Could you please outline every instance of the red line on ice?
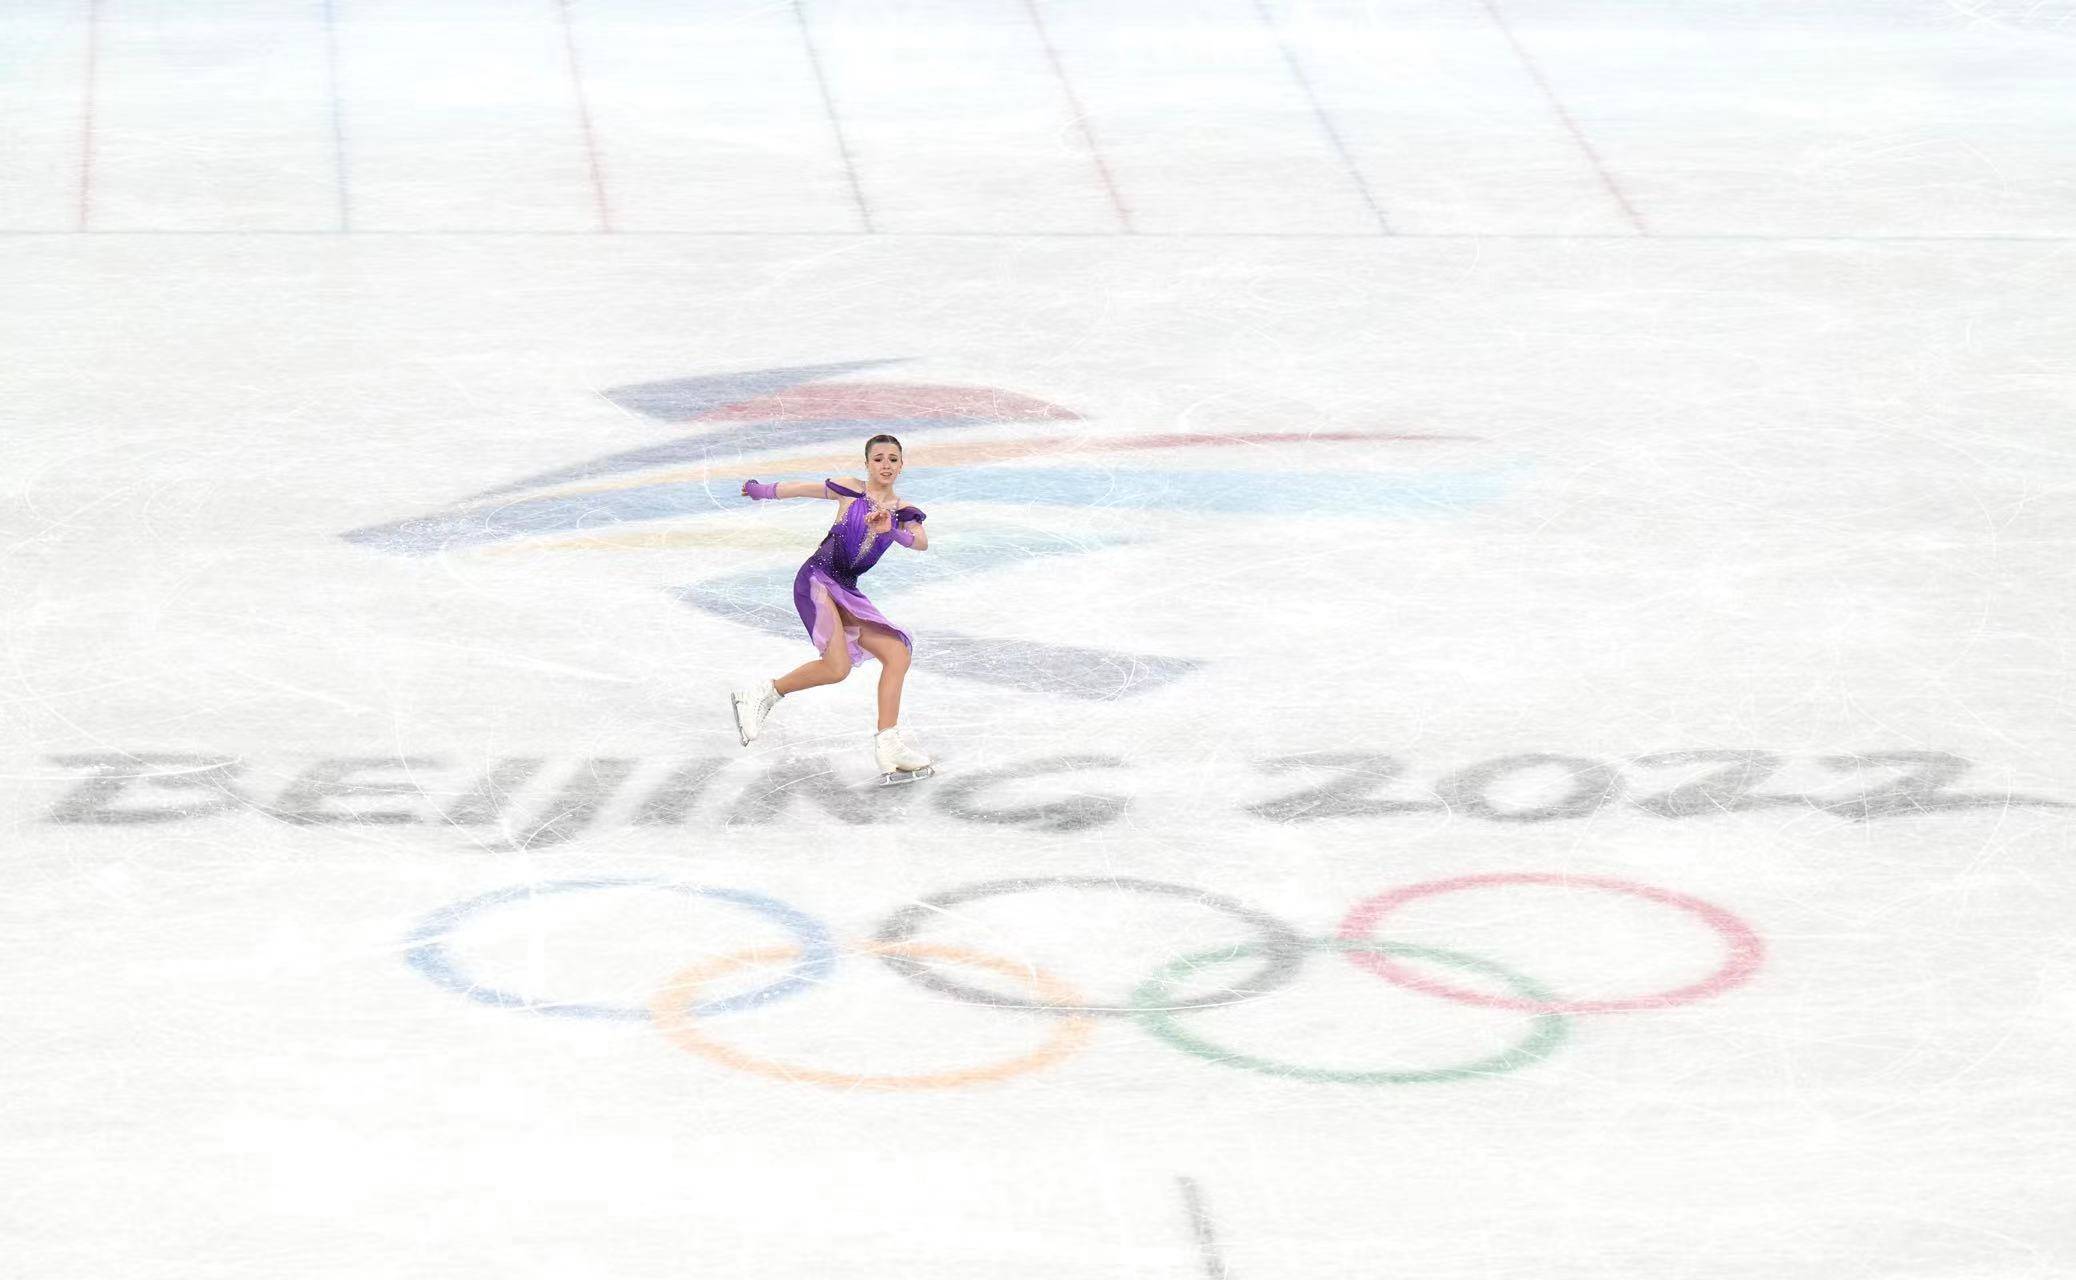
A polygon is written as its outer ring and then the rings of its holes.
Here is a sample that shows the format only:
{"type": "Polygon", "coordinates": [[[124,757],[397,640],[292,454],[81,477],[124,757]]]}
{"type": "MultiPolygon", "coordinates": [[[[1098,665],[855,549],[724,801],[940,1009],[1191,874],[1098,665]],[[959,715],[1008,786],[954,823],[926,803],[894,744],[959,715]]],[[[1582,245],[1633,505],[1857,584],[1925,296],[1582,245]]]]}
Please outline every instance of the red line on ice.
{"type": "Polygon", "coordinates": [[[96,138],[95,115],[97,84],[101,0],[87,0],[87,38],[81,118],[80,165],[77,230],[87,230],[91,209],[92,181],[96,138]]]}
{"type": "Polygon", "coordinates": [[[1643,220],[1603,160],[1557,95],[1539,66],[1519,40],[1494,0],[1479,0],[1541,91],[1555,113],[1592,164],[1605,188],[1620,207],[1628,221],[1641,236],[1650,234],[1643,220]]]}
{"type": "Polygon", "coordinates": [[[587,154],[600,230],[609,232],[614,229],[602,169],[599,146],[590,112],[578,55],[569,0],[559,0],[558,6],[574,93],[587,154]]]}
{"type": "Polygon", "coordinates": [[[1132,218],[1088,122],[1088,113],[1072,86],[1034,0],[1024,0],[1025,9],[1040,39],[1049,62],[1062,87],[1092,160],[1123,230],[1129,233],[1136,231],[1132,218]]]}

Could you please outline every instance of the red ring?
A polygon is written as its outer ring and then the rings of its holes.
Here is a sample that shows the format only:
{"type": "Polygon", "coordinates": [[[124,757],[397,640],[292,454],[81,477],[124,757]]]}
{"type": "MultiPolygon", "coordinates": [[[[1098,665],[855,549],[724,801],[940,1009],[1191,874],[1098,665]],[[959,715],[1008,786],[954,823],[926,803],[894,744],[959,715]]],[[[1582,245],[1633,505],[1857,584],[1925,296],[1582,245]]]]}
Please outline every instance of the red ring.
{"type": "Polygon", "coordinates": [[[1764,962],[1764,944],[1754,930],[1735,915],[1706,901],[1646,884],[1617,879],[1550,873],[1493,873],[1426,882],[1391,890],[1358,903],[1343,921],[1338,936],[1347,941],[1372,941],[1371,932],[1380,917],[1414,899],[1490,885],[1525,884],[1600,888],[1671,905],[1694,914],[1722,936],[1728,944],[1728,956],[1718,971],[1695,983],[1661,993],[1617,1000],[1541,1001],[1469,991],[1430,979],[1379,952],[1344,952],[1352,962],[1400,986],[1464,1003],[1527,1012],[1568,1014],[1622,1012],[1671,1007],[1715,996],[1748,980],[1764,962]]]}

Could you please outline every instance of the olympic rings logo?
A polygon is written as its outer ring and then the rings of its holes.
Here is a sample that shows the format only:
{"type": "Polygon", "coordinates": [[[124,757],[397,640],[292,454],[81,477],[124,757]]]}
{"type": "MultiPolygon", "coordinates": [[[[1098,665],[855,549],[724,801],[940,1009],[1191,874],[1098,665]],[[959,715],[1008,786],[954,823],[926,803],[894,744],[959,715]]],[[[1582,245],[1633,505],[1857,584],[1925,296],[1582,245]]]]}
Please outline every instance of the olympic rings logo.
{"type": "Polygon", "coordinates": [[[407,934],[406,963],[432,983],[481,1004],[559,1017],[651,1022],[677,1046],[720,1066],[777,1080],[849,1089],[930,1090],[1002,1081],[1054,1065],[1091,1044],[1104,1020],[1129,1021],[1176,1049],[1221,1066],[1307,1082],[1378,1085],[1450,1082],[1505,1074],[1544,1060],[1567,1040],[1575,1016],[1665,1009],[1713,997],[1749,981],[1762,965],[1766,947],[1752,927],[1726,909],[1685,894],[1629,880],[1554,873],[1497,873],[1455,877],[1392,888],[1355,904],[1332,935],[1308,936],[1268,913],[1202,888],[1157,880],[1072,876],[1025,878],[972,883],[912,902],[885,918],[870,941],[839,947],[825,923],[777,899],[745,890],[636,878],[561,880],[495,891],[440,909],[407,934]],[[748,949],[704,961],[670,976],[644,1005],[544,1001],[475,981],[463,970],[450,944],[461,927],[516,903],[556,895],[627,887],[685,894],[739,907],[787,930],[792,944],[748,949]],[[1493,961],[1456,951],[1379,939],[1377,928],[1410,904],[1449,895],[1509,886],[1547,886],[1603,892],[1672,908],[1712,930],[1722,958],[1706,977],[1661,991],[1616,999],[1568,998],[1493,961]],[[1313,955],[1332,954],[1388,984],[1449,1002],[1528,1014],[1527,1029],[1515,1043],[1481,1058],[1423,1069],[1357,1070],[1312,1066],[1235,1052],[1190,1028],[1190,1013],[1259,998],[1296,983],[1313,955]],[[920,987],[949,999],[1048,1019],[1036,1046],[1002,1060],[941,1071],[894,1075],[838,1071],[756,1055],[724,1037],[728,1018],[799,996],[835,979],[846,961],[872,959],[920,987]],[[1248,928],[1252,941],[1176,956],[1119,998],[1100,999],[1026,963],[919,937],[929,921],[981,900],[1051,888],[1126,892],[1208,906],[1248,928]],[[707,994],[727,977],[773,973],[763,985],[722,997],[707,994]],[[1008,980],[1015,993],[973,983],[975,974],[1008,980]],[[1205,991],[1198,984],[1236,970],[1241,974],[1205,991]]]}

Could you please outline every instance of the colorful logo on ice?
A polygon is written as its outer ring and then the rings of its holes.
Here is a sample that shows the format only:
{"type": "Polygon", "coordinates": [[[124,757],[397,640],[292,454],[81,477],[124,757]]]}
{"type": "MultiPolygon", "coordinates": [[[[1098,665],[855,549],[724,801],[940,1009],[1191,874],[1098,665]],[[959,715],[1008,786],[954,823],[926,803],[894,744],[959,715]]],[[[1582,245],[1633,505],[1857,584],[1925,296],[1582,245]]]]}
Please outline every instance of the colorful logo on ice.
{"type": "MultiPolygon", "coordinates": [[[[1081,415],[1059,405],[997,389],[844,379],[901,361],[873,360],[702,376],[609,389],[607,400],[681,434],[497,485],[438,512],[347,532],[346,541],[398,554],[418,556],[461,550],[549,552],[747,546],[806,551],[794,529],[778,534],[742,522],[741,478],[856,474],[861,441],[881,431],[899,435],[918,459],[903,476],[903,491],[927,509],[969,503],[1116,511],[1172,511],[1297,519],[1447,512],[1497,497],[1506,474],[1498,469],[1448,471],[1425,468],[1382,474],[1280,470],[1260,465],[1266,447],[1304,443],[1461,440],[1385,432],[1280,432],[1095,436],[1071,429],[1081,415]],[[1196,453],[1255,445],[1246,468],[1161,468],[1146,456],[1196,453]],[[975,439],[975,429],[1033,424],[1019,440],[975,439]]],[[[1193,659],[954,634],[933,630],[917,639],[934,672],[1078,698],[1109,699],[1156,688],[1199,666],[1193,659]]],[[[1079,529],[979,533],[940,539],[929,556],[897,558],[882,585],[894,597],[903,587],[1046,556],[1073,555],[1141,539],[1079,529]]],[[[704,611],[789,638],[799,630],[787,603],[794,561],[773,568],[679,588],[679,599],[704,611]]]]}

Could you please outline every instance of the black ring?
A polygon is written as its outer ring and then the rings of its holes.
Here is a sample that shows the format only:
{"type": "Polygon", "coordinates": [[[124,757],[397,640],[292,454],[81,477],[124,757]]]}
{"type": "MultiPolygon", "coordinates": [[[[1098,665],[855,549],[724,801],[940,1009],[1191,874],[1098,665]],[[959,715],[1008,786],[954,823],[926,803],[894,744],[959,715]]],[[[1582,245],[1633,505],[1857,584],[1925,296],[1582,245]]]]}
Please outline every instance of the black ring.
{"type": "MultiPolygon", "coordinates": [[[[879,945],[907,942],[939,911],[980,898],[1050,887],[1117,889],[1175,897],[1209,905],[1244,921],[1258,934],[1258,942],[1234,944],[1234,955],[1259,954],[1264,962],[1249,980],[1199,996],[1171,1001],[1164,1009],[1184,1010],[1225,1005],[1263,995],[1289,984],[1298,976],[1307,956],[1308,942],[1290,925],[1233,899],[1192,886],[1152,880],[1090,876],[1063,876],[998,880],[966,885],[912,902],[885,918],[875,938],[879,945]]],[[[923,960],[881,952],[880,959],[899,974],[928,989],[968,1002],[998,1007],[1082,1015],[1131,1016],[1145,1011],[1133,1005],[1129,995],[1115,1005],[1068,1005],[1031,1000],[968,986],[944,977],[923,960]]]]}

